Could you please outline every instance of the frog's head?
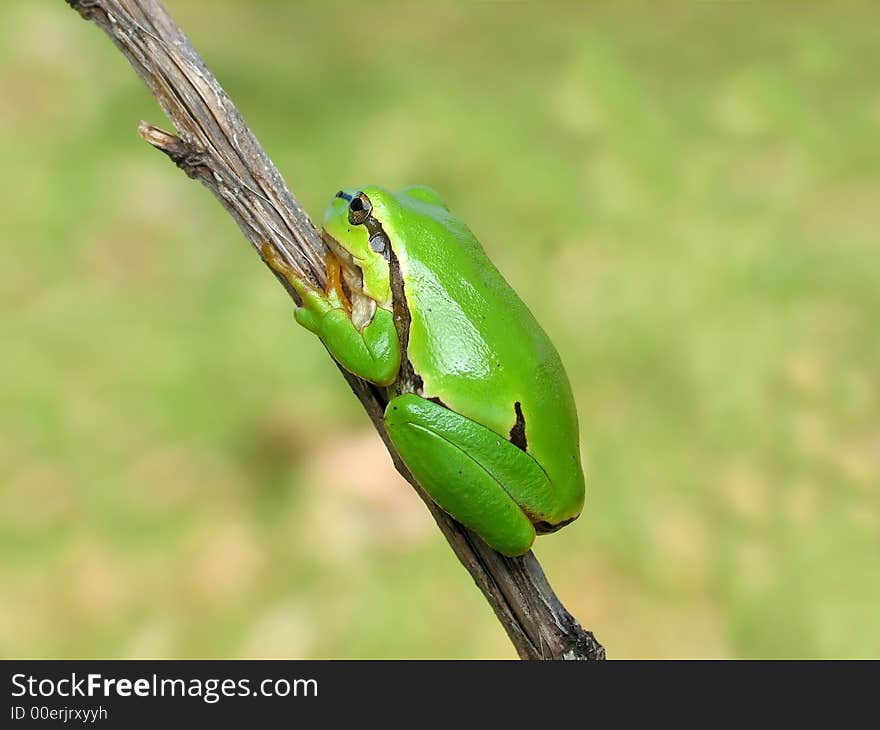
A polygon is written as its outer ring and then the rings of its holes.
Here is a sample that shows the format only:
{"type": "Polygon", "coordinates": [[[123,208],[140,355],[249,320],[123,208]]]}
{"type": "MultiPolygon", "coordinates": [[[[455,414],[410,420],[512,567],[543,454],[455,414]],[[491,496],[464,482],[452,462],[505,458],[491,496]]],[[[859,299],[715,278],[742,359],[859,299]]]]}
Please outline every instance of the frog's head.
{"type": "Polygon", "coordinates": [[[323,238],[326,246],[340,260],[344,280],[352,299],[352,304],[356,306],[361,298],[366,297],[387,310],[392,308],[390,269],[393,256],[392,243],[402,232],[397,229],[407,221],[406,212],[410,204],[445,205],[434,191],[425,187],[409,187],[395,194],[375,185],[361,188],[343,189],[338,192],[326,210],[323,222],[323,238]]]}

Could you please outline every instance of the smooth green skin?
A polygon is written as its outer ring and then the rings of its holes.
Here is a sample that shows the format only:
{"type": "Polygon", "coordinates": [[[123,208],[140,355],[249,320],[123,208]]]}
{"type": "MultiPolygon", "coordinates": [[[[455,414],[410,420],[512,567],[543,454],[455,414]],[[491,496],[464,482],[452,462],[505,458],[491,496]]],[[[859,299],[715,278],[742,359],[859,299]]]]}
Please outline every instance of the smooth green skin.
{"type": "Polygon", "coordinates": [[[395,193],[374,186],[339,192],[350,197],[364,192],[399,265],[410,322],[409,336],[404,355],[394,320],[395,305],[391,275],[394,257],[371,250],[367,226],[349,223],[349,200],[336,196],[324,217],[325,240],[338,254],[350,256],[363,275],[363,293],[377,302],[374,316],[358,328],[337,290],[317,291],[287,270],[283,271],[303,298],[295,319],[319,336],[341,365],[359,377],[390,388],[391,399],[384,414],[393,445],[422,487],[440,507],[481,536],[491,547],[510,557],[528,552],[537,532],[550,532],[579,516],[584,501],[584,481],[579,452],[577,415],[570,386],[557,352],[530,312],[488,258],[471,231],[450,213],[435,191],[418,186],[395,193]],[[420,393],[401,392],[407,385],[398,380],[403,356],[422,381],[420,393]],[[510,441],[519,403],[525,420],[526,451],[510,441]]]}

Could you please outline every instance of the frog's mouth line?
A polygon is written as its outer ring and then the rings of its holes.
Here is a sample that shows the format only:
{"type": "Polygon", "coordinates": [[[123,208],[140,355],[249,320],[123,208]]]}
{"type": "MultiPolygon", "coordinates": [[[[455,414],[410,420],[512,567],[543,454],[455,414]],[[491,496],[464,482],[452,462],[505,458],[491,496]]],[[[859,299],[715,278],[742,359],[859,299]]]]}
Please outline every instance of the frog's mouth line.
{"type": "MultiPolygon", "coordinates": [[[[341,273],[338,290],[350,306],[351,318],[354,325],[360,330],[367,326],[372,320],[378,305],[377,301],[363,291],[363,271],[357,264],[349,251],[342,247],[335,238],[322,229],[322,239],[330,255],[338,262],[341,273]]],[[[328,286],[332,285],[332,278],[329,271],[333,261],[328,260],[328,286]]]]}

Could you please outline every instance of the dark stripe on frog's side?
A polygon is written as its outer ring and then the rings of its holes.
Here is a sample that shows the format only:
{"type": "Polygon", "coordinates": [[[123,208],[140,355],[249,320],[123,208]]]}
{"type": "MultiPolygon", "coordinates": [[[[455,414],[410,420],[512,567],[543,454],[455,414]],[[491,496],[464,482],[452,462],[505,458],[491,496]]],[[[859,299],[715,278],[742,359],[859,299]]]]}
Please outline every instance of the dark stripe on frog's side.
{"type": "Polygon", "coordinates": [[[516,418],[515,423],[511,429],[509,435],[509,441],[523,451],[527,451],[526,424],[525,418],[522,409],[521,403],[518,401],[514,403],[516,418]]]}
{"type": "Polygon", "coordinates": [[[577,519],[578,515],[577,515],[555,524],[553,524],[543,521],[533,522],[533,525],[537,534],[541,535],[555,532],[577,519]]]}
{"type": "Polygon", "coordinates": [[[402,276],[398,259],[380,222],[370,214],[363,224],[366,228],[370,237],[371,247],[375,252],[374,241],[384,243],[381,253],[389,264],[390,281],[392,293],[393,315],[401,351],[401,362],[398,378],[392,386],[395,394],[412,393],[423,395],[423,379],[416,373],[408,356],[408,348],[411,317],[407,304],[402,276]]]}
{"type": "Polygon", "coordinates": [[[398,260],[393,250],[389,245],[390,256],[389,265],[393,303],[393,315],[401,350],[401,363],[397,381],[394,386],[397,394],[410,393],[422,395],[424,383],[422,378],[415,371],[408,354],[409,337],[411,322],[411,315],[408,308],[405,294],[403,281],[398,260]]]}

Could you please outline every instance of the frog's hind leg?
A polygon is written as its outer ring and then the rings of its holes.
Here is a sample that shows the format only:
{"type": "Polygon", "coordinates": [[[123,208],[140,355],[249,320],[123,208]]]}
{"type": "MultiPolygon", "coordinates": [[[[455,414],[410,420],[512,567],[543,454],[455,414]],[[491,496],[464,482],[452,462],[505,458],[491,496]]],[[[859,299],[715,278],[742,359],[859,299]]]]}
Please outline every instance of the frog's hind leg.
{"type": "Polygon", "coordinates": [[[547,503],[552,488],[548,477],[531,456],[491,430],[440,405],[413,394],[395,397],[386,408],[385,419],[392,442],[418,482],[438,505],[460,522],[477,533],[492,547],[505,555],[514,556],[527,552],[535,538],[533,520],[540,521],[544,515],[525,513],[520,507],[547,503]]]}

